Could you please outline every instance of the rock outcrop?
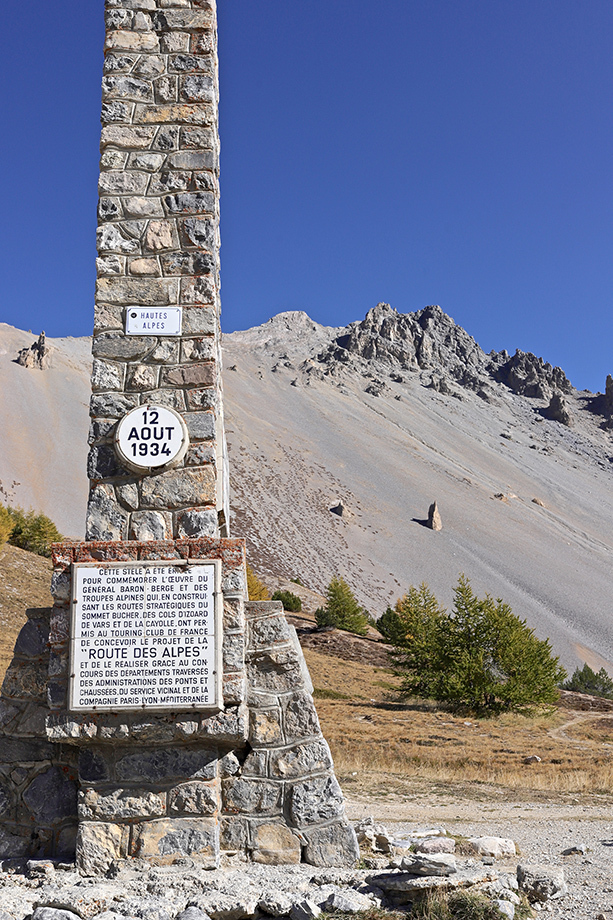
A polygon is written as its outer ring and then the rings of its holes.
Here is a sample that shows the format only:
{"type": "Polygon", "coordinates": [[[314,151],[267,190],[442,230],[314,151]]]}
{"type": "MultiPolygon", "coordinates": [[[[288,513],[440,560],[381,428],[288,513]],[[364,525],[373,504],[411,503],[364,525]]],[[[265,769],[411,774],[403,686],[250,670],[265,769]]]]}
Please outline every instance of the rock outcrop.
{"type": "Polygon", "coordinates": [[[15,363],[27,368],[35,368],[43,370],[48,366],[50,349],[46,342],[45,332],[43,330],[38,339],[29,347],[24,348],[19,351],[15,363]]]}

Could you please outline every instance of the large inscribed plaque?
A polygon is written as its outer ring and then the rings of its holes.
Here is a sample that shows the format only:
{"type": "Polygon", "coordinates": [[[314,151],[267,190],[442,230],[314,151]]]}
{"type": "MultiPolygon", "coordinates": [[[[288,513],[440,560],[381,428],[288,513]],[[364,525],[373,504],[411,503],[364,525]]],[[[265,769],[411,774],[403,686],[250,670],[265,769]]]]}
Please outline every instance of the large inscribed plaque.
{"type": "Polygon", "coordinates": [[[73,711],[218,708],[222,706],[220,655],[221,634],[220,563],[216,561],[188,564],[155,561],[120,564],[75,564],[73,574],[69,708],[73,711]]]}

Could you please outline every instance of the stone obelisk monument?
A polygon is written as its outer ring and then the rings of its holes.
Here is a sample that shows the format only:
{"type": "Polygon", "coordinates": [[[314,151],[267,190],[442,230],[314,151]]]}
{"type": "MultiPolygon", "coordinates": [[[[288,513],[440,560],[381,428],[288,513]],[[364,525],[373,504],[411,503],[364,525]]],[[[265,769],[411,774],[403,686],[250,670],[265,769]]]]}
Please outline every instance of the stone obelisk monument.
{"type": "Polygon", "coordinates": [[[214,0],[106,0],[106,47],[103,88],[96,308],[94,329],[87,527],[86,541],[53,546],[53,610],[30,610],[4,681],[0,703],[0,859],[33,856],[74,857],[84,873],[105,872],[114,861],[134,857],[164,864],[188,856],[214,867],[223,853],[241,851],[258,862],[350,865],[358,855],[327,745],[321,734],[302,651],[279,603],[246,601],[245,541],[228,536],[228,480],[222,406],[219,277],[219,162],[216,12],[214,0]]]}

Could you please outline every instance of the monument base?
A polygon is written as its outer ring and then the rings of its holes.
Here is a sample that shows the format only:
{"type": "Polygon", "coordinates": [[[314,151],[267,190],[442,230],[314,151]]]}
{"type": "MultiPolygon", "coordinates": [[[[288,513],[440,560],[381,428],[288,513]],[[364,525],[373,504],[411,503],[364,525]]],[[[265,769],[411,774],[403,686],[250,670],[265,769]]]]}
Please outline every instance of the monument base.
{"type": "Polygon", "coordinates": [[[208,539],[193,540],[56,544],[53,548],[53,609],[28,611],[28,621],[20,633],[0,698],[0,858],[46,857],[75,858],[84,875],[104,873],[117,859],[138,858],[165,865],[187,856],[213,868],[223,853],[242,852],[253,861],[276,864],[305,862],[323,866],[351,866],[359,856],[355,835],[345,816],[343,798],[314,706],[307,668],[294,628],[287,623],[281,602],[246,602],[245,549],[242,539],[208,539]],[[221,699],[215,709],[148,710],[146,706],[118,711],[70,712],[68,706],[71,582],[74,563],[118,564],[152,560],[220,560],[223,604],[221,699]]]}

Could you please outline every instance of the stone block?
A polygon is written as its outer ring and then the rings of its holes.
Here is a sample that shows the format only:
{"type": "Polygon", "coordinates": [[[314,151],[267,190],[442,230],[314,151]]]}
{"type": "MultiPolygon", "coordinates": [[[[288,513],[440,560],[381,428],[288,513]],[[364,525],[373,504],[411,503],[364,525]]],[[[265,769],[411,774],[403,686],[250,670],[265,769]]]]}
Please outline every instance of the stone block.
{"type": "MultiPolygon", "coordinates": [[[[112,146],[134,150],[145,150],[150,147],[155,137],[156,129],[154,126],[141,126],[127,127],[115,125],[104,126],[101,133],[101,147],[112,146]]],[[[127,58],[128,65],[132,66],[133,62],[133,58],[127,58]]]]}
{"type": "Polygon", "coordinates": [[[177,281],[173,279],[154,279],[104,278],[97,281],[97,300],[105,303],[141,306],[164,306],[176,304],[178,300],[178,290],[177,281]]]}
{"type": "Polygon", "coordinates": [[[209,466],[193,469],[171,470],[143,480],[142,485],[141,500],[143,508],[163,508],[174,509],[188,506],[204,504],[214,504],[216,499],[216,485],[214,472],[209,466]]]}
{"type": "Polygon", "coordinates": [[[98,210],[98,217],[101,222],[118,220],[122,214],[120,199],[105,197],[99,199],[98,210]]]}
{"type": "Polygon", "coordinates": [[[190,35],[186,32],[168,32],[160,34],[160,48],[167,54],[173,54],[177,52],[181,52],[188,51],[190,46],[190,35]]]}
{"type": "Polygon", "coordinates": [[[247,664],[248,679],[251,687],[255,690],[265,691],[288,692],[298,685],[301,677],[300,667],[293,650],[279,648],[250,654],[247,664]]]}
{"type": "Polygon", "coordinates": [[[178,240],[173,222],[169,220],[154,220],[149,223],[144,239],[144,249],[151,252],[158,252],[177,248],[178,244],[178,240]]]}
{"type": "Polygon", "coordinates": [[[344,801],[340,787],[334,775],[321,776],[305,781],[296,783],[291,787],[289,795],[289,814],[292,824],[298,827],[332,820],[341,816],[344,809],[344,801]]]}
{"type": "Polygon", "coordinates": [[[36,618],[29,618],[19,633],[14,650],[15,655],[28,658],[38,658],[45,654],[48,650],[49,630],[49,625],[46,619],[36,618]]]}
{"type": "Polygon", "coordinates": [[[183,783],[169,792],[168,798],[169,814],[214,816],[219,810],[218,786],[214,783],[196,782],[183,783]]]}
{"type": "Polygon", "coordinates": [[[128,474],[120,462],[117,454],[113,447],[109,445],[98,445],[91,448],[88,455],[86,468],[88,477],[91,481],[99,481],[128,474]]]}
{"type": "Polygon", "coordinates": [[[210,465],[214,470],[216,467],[216,460],[217,460],[214,442],[199,442],[189,447],[185,462],[188,467],[195,466],[210,465]]]}
{"type": "Polygon", "coordinates": [[[270,777],[282,779],[292,779],[304,777],[316,772],[332,770],[333,766],[331,754],[327,744],[323,739],[318,741],[295,746],[288,749],[273,751],[270,756],[270,777]]]}
{"type": "Polygon", "coordinates": [[[13,660],[6,671],[2,685],[2,695],[10,699],[44,702],[46,698],[47,688],[47,669],[45,664],[24,662],[13,660]]]}
{"type": "Polygon", "coordinates": [[[37,775],[28,786],[24,792],[22,798],[30,813],[37,824],[50,825],[58,822],[63,819],[76,816],[77,810],[77,788],[75,782],[66,775],[60,767],[55,766],[37,775]]]}
{"type": "Polygon", "coordinates": [[[9,828],[0,826],[0,859],[12,859],[24,857],[30,853],[31,841],[31,831],[28,830],[21,833],[16,829],[10,830],[9,828]]]}
{"type": "Polygon", "coordinates": [[[183,127],[180,131],[180,145],[181,149],[194,149],[199,151],[205,149],[212,149],[217,147],[217,138],[213,127],[183,127]]]}
{"type": "Polygon", "coordinates": [[[94,359],[91,380],[93,392],[99,391],[122,390],[124,382],[125,366],[98,359],[94,359]]]}
{"type": "Polygon", "coordinates": [[[143,32],[141,33],[135,32],[119,30],[107,33],[105,44],[105,51],[149,52],[156,52],[160,50],[160,45],[159,40],[156,34],[152,32],[143,32]]]}
{"type": "Polygon", "coordinates": [[[161,819],[135,825],[133,831],[131,855],[160,865],[171,864],[177,859],[185,857],[196,858],[208,868],[216,868],[219,857],[219,839],[217,823],[213,818],[184,818],[161,819]]]}
{"type": "Polygon", "coordinates": [[[164,275],[168,276],[191,275],[203,275],[213,273],[216,268],[216,262],[214,257],[210,253],[203,251],[188,251],[184,252],[170,252],[161,254],[160,259],[164,275]]]}
{"type": "Polygon", "coordinates": [[[144,195],[149,181],[148,176],[143,173],[138,171],[120,170],[114,170],[110,171],[104,171],[100,174],[98,186],[100,195],[144,195]]]}
{"type": "Polygon", "coordinates": [[[298,691],[285,703],[284,720],[285,737],[288,742],[301,740],[310,736],[317,736],[320,732],[319,722],[312,697],[308,693],[298,691]]]}
{"type": "Polygon", "coordinates": [[[154,390],[157,386],[159,370],[158,366],[145,365],[133,365],[129,370],[128,374],[127,387],[130,390],[154,390]]]}
{"type": "Polygon", "coordinates": [[[213,742],[236,744],[243,744],[247,739],[247,720],[243,706],[228,706],[225,711],[202,719],[200,724],[199,733],[200,737],[209,739],[213,742]]]}
{"type": "Polygon", "coordinates": [[[283,743],[283,736],[281,724],[281,712],[278,707],[273,709],[251,709],[250,714],[250,726],[249,741],[252,746],[265,746],[283,743]]]}
{"type": "Polygon", "coordinates": [[[245,625],[244,605],[241,599],[235,598],[224,600],[223,615],[223,626],[224,630],[235,630],[233,629],[243,630],[245,625]]]}
{"type": "Polygon", "coordinates": [[[121,781],[146,782],[164,782],[172,780],[203,779],[214,779],[217,771],[217,756],[215,750],[195,749],[176,747],[165,749],[157,749],[124,755],[116,762],[116,776],[121,781]]]}
{"type": "Polygon", "coordinates": [[[170,214],[184,215],[192,215],[206,213],[211,214],[215,214],[216,208],[216,201],[213,193],[201,191],[203,192],[187,192],[182,194],[170,195],[165,197],[164,202],[170,214]]]}
{"type": "Polygon", "coordinates": [[[117,502],[112,486],[100,484],[91,488],[88,508],[87,531],[87,539],[91,541],[117,541],[126,539],[127,525],[127,514],[117,502]]]}
{"type": "Polygon", "coordinates": [[[252,750],[247,757],[243,765],[242,772],[243,777],[255,777],[266,778],[268,774],[268,751],[264,750],[252,750]]]}
{"type": "Polygon", "coordinates": [[[0,732],[10,728],[17,720],[20,715],[25,711],[25,704],[15,704],[2,699],[0,699],[0,732]]]}
{"type": "Polygon", "coordinates": [[[213,106],[206,103],[172,103],[164,105],[135,104],[134,123],[144,125],[152,124],[199,125],[205,125],[214,123],[214,115],[213,106]]]}
{"type": "MultiPolygon", "coordinates": [[[[193,361],[214,360],[218,349],[213,335],[201,338],[195,339],[184,339],[182,342],[182,361],[186,362],[193,361]]],[[[207,398],[207,390],[199,392],[204,395],[205,402],[197,402],[193,394],[190,394],[190,408],[196,409],[201,408],[211,408],[215,405],[214,394],[207,398]]]]}
{"type": "MultiPolygon", "coordinates": [[[[68,642],[70,634],[70,614],[68,609],[56,606],[53,611],[50,621],[50,627],[49,640],[50,644],[60,646],[68,642]]],[[[70,597],[70,577],[68,573],[60,573],[66,576],[67,586],[67,601],[70,597]]],[[[57,600],[64,600],[58,594],[57,600]]],[[[66,583],[62,582],[62,591],[66,583]]]]}
{"type": "Polygon", "coordinates": [[[323,867],[353,867],[359,858],[359,849],[354,829],[345,821],[335,823],[326,827],[314,828],[305,832],[306,844],[304,855],[305,861],[311,865],[323,867]]]}
{"type": "Polygon", "coordinates": [[[176,76],[166,76],[159,77],[154,83],[155,101],[162,104],[169,103],[176,103],[178,100],[178,84],[176,76]]]}
{"type": "Polygon", "coordinates": [[[172,539],[173,532],[172,523],[172,515],[168,512],[144,511],[146,512],[133,512],[130,518],[130,539],[136,540],[140,542],[155,540],[167,540],[172,539]]]}
{"type": "Polygon", "coordinates": [[[94,334],[104,331],[115,330],[121,329],[123,325],[123,311],[122,307],[115,305],[97,304],[94,316],[94,334]]]}
{"type": "Polygon", "coordinates": [[[162,125],[158,130],[155,141],[153,145],[153,149],[167,152],[177,148],[179,135],[179,127],[174,125],[162,125]]]}
{"type": "Polygon", "coordinates": [[[223,675],[223,698],[225,703],[231,705],[241,703],[246,699],[246,682],[243,674],[236,674],[234,675],[223,675]]]}
{"type": "MultiPolygon", "coordinates": [[[[179,89],[179,97],[181,102],[202,102],[215,103],[217,96],[217,88],[215,79],[207,74],[189,74],[181,78],[179,89]]],[[[208,164],[204,168],[210,168],[208,164]]],[[[198,166],[194,168],[202,168],[198,166]]]]}
{"type": "Polygon", "coordinates": [[[90,403],[90,414],[95,417],[118,419],[138,405],[138,396],[130,394],[112,393],[99,393],[92,396],[90,403]]]}
{"type": "Polygon", "coordinates": [[[254,862],[269,865],[299,864],[301,859],[301,843],[299,837],[286,826],[279,824],[262,824],[255,827],[253,831],[253,838],[252,855],[254,862]]]}
{"type": "Polygon", "coordinates": [[[164,386],[192,387],[202,387],[213,386],[216,381],[216,364],[213,362],[205,362],[166,368],[162,368],[161,383],[164,386]]]}
{"type": "Polygon", "coordinates": [[[129,154],[128,168],[139,169],[145,170],[151,172],[155,172],[160,170],[164,162],[165,158],[163,154],[159,153],[152,153],[148,152],[133,152],[129,154]]]}
{"type": "Polygon", "coordinates": [[[183,74],[200,72],[209,73],[214,73],[214,64],[211,55],[185,54],[177,54],[169,59],[169,71],[183,74]]]}
{"type": "Polygon", "coordinates": [[[247,820],[233,816],[231,817],[222,817],[220,820],[220,846],[221,850],[230,851],[239,851],[247,849],[248,835],[247,820]]]}
{"type": "Polygon", "coordinates": [[[232,778],[222,781],[224,811],[229,814],[262,815],[278,814],[281,809],[283,788],[281,784],[263,780],[247,778],[232,778]]]}
{"type": "Polygon", "coordinates": [[[128,124],[131,120],[134,104],[115,100],[107,103],[103,103],[101,107],[101,121],[103,124],[116,123],[121,123],[128,124]]]}
{"type": "Polygon", "coordinates": [[[57,842],[55,852],[55,856],[67,862],[75,862],[76,844],[78,829],[78,823],[73,823],[62,827],[57,836],[57,842]]]}
{"type": "Polygon", "coordinates": [[[198,10],[168,9],[163,12],[156,12],[152,18],[153,29],[160,32],[175,31],[179,30],[184,31],[196,31],[215,28],[215,18],[212,10],[198,10]]]}
{"type": "Polygon", "coordinates": [[[223,645],[222,649],[223,655],[223,670],[224,674],[235,671],[244,672],[245,662],[244,633],[239,633],[235,634],[227,633],[223,635],[223,645]]]}
{"type": "Polygon", "coordinates": [[[216,430],[216,421],[215,416],[211,411],[199,412],[196,411],[192,412],[187,412],[184,417],[188,432],[191,440],[210,440],[215,438],[216,430]]]}
{"type": "Polygon", "coordinates": [[[90,789],[79,792],[78,813],[80,820],[99,821],[118,821],[134,818],[153,818],[163,816],[166,811],[166,793],[142,792],[136,790],[116,789],[105,793],[90,789]]]}
{"type": "Polygon", "coordinates": [[[250,624],[249,633],[249,648],[255,650],[261,650],[285,643],[290,642],[290,634],[287,621],[283,613],[276,616],[257,619],[253,620],[250,624]]]}
{"type": "Polygon", "coordinates": [[[177,535],[181,538],[197,538],[205,536],[215,537],[218,532],[218,523],[217,512],[212,509],[189,509],[178,514],[177,519],[177,535]]]}
{"type": "Polygon", "coordinates": [[[127,218],[131,219],[154,218],[160,218],[164,217],[164,211],[160,199],[140,196],[130,196],[122,199],[123,214],[127,218]]]}
{"type": "MultiPolygon", "coordinates": [[[[114,74],[110,75],[105,75],[102,80],[102,90],[104,98],[115,98],[137,102],[153,102],[153,89],[150,82],[130,76],[121,74],[114,74]]],[[[189,101],[199,101],[198,99],[194,99],[189,101]]]]}
{"type": "MultiPolygon", "coordinates": [[[[213,275],[199,278],[181,278],[181,287],[180,302],[187,305],[193,304],[207,306],[214,305],[216,301],[217,289],[213,275]]],[[[208,325],[203,327],[203,317],[199,315],[204,311],[189,311],[185,310],[184,315],[184,323],[183,330],[184,334],[214,334],[217,324],[217,316],[213,310],[208,310],[208,325]],[[191,322],[186,326],[185,321],[187,312],[191,313],[191,322]]]]}
{"type": "Polygon", "coordinates": [[[149,190],[149,194],[163,195],[169,193],[186,191],[190,187],[191,179],[191,174],[188,172],[181,172],[165,170],[161,173],[157,174],[152,177],[149,190]]]}
{"type": "Polygon", "coordinates": [[[87,784],[98,783],[103,783],[109,780],[111,773],[111,767],[106,753],[99,749],[86,748],[79,751],[79,755],[78,768],[80,781],[87,784]]]}
{"type": "Polygon", "coordinates": [[[76,845],[76,862],[78,867],[85,876],[98,876],[104,874],[114,862],[128,858],[128,853],[130,829],[128,825],[120,825],[104,822],[82,822],[79,826],[76,845]]]}
{"type": "Polygon", "coordinates": [[[99,253],[133,254],[139,251],[139,244],[137,240],[128,237],[123,234],[120,225],[106,223],[97,229],[97,249],[99,253]]]}

